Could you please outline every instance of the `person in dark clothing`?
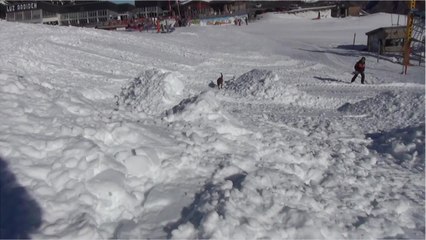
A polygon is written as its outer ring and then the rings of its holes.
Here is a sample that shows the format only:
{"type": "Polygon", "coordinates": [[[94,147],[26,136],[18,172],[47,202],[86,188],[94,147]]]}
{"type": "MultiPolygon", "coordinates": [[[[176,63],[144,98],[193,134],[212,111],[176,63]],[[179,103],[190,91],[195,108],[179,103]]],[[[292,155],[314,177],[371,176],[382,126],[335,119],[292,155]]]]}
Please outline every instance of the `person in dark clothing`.
{"type": "Polygon", "coordinates": [[[360,73],[361,75],[361,83],[364,84],[365,82],[365,76],[364,72],[365,68],[365,57],[363,57],[355,64],[354,69],[355,67],[354,75],[351,81],[352,84],[360,73]]]}

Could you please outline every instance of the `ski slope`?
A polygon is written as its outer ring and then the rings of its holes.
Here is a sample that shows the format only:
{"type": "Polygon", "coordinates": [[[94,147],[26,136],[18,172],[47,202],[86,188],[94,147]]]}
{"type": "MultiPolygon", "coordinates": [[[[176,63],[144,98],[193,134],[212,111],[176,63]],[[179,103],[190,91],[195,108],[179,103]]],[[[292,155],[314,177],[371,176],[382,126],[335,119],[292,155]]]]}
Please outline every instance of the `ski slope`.
{"type": "Polygon", "coordinates": [[[425,102],[425,65],[409,67],[407,75],[400,75],[402,67],[391,59],[381,58],[378,63],[374,54],[351,49],[354,32],[359,46],[366,43],[365,31],[389,25],[389,15],[380,13],[358,18],[312,20],[286,14],[266,14],[258,21],[242,26],[214,26],[178,28],[171,34],[107,31],[92,29],[0,22],[0,155],[2,199],[1,207],[3,238],[29,237],[36,238],[98,239],[114,238],[127,239],[167,238],[268,239],[362,239],[395,238],[424,239],[425,235],[425,102]],[[366,84],[350,83],[354,64],[362,56],[366,57],[366,84]],[[219,91],[214,85],[221,72],[224,76],[225,88],[219,91]]]}

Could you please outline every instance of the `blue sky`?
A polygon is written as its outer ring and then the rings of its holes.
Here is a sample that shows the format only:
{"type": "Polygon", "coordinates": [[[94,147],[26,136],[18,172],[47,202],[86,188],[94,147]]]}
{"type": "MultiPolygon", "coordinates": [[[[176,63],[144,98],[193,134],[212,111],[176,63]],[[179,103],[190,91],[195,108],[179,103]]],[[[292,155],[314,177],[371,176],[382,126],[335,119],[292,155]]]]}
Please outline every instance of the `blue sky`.
{"type": "Polygon", "coordinates": [[[110,0],[111,2],[118,3],[118,4],[121,3],[129,3],[134,5],[134,2],[136,1],[132,0],[110,0]]]}

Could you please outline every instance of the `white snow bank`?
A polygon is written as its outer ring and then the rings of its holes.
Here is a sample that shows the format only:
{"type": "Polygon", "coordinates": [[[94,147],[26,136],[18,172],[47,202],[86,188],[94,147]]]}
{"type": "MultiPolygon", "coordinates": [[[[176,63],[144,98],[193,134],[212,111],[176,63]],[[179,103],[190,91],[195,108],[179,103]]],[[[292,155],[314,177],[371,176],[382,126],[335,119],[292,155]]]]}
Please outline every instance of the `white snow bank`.
{"type": "MultiPolygon", "coordinates": [[[[167,149],[172,150],[176,144],[162,131],[151,126],[130,123],[126,121],[115,122],[115,120],[104,122],[108,117],[102,114],[110,111],[108,103],[105,110],[80,94],[81,87],[72,91],[55,86],[41,83],[42,79],[37,76],[21,76],[9,71],[0,70],[0,102],[3,119],[0,125],[0,155],[12,163],[13,170],[21,182],[32,189],[32,193],[43,209],[43,224],[36,238],[96,239],[111,236],[119,221],[133,219],[140,215],[142,208],[141,203],[144,199],[145,186],[150,187],[154,179],[160,179],[161,172],[157,171],[164,159],[171,155],[167,149]],[[157,148],[162,150],[157,155],[157,148]]],[[[165,77],[163,87],[165,95],[174,97],[179,86],[167,81],[174,79],[165,77]]],[[[88,93],[88,86],[84,86],[88,93]]]]}
{"type": "Polygon", "coordinates": [[[121,92],[117,100],[117,105],[134,110],[144,112],[153,115],[157,115],[176,104],[181,100],[184,93],[184,85],[180,79],[182,76],[176,73],[166,72],[156,69],[153,69],[145,71],[122,88],[121,92]]]}
{"type": "Polygon", "coordinates": [[[370,98],[351,104],[352,103],[347,103],[340,107],[338,111],[355,115],[364,115],[373,119],[381,119],[381,124],[385,124],[387,129],[395,127],[392,126],[406,126],[415,125],[424,122],[425,110],[424,106],[425,104],[425,96],[424,92],[419,92],[387,91],[379,94],[374,97],[370,98]],[[386,121],[386,119],[391,119],[394,121],[386,121]]]}
{"type": "Polygon", "coordinates": [[[193,97],[183,100],[177,105],[165,112],[166,117],[164,118],[168,121],[177,121],[181,120],[191,122],[200,121],[203,123],[209,123],[209,126],[217,130],[217,132],[223,134],[227,133],[233,135],[240,135],[250,133],[244,127],[222,108],[220,101],[218,100],[213,91],[207,91],[193,97]]]}
{"type": "Polygon", "coordinates": [[[267,99],[289,104],[297,101],[307,94],[298,90],[296,86],[288,84],[282,79],[279,78],[277,74],[269,70],[253,69],[237,78],[236,80],[227,82],[226,84],[226,88],[234,91],[239,95],[245,97],[257,99],[267,99]]]}
{"type": "Polygon", "coordinates": [[[202,93],[193,97],[186,99],[182,100],[179,104],[175,106],[170,110],[166,111],[166,116],[168,116],[168,120],[173,120],[176,114],[180,115],[182,119],[184,119],[187,121],[193,121],[205,117],[212,120],[220,118],[220,103],[212,92],[202,92],[202,93]]]}

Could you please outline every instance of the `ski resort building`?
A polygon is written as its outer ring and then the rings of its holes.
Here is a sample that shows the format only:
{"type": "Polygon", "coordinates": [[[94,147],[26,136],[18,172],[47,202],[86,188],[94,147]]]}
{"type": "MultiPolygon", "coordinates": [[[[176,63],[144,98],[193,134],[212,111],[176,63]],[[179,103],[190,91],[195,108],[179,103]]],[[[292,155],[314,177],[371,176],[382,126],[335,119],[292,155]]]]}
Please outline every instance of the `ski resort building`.
{"type": "Polygon", "coordinates": [[[178,10],[183,19],[190,19],[190,24],[203,25],[219,25],[234,24],[238,20],[243,21],[249,17],[248,12],[249,12],[246,1],[184,1],[179,4],[179,9],[178,10]]]}
{"type": "Polygon", "coordinates": [[[339,17],[337,18],[352,16],[360,16],[366,13],[364,12],[363,12],[362,8],[363,7],[358,4],[351,3],[345,2],[336,2],[336,6],[333,10],[332,8],[332,17],[339,17]]]}
{"type": "Polygon", "coordinates": [[[155,18],[161,16],[168,16],[170,15],[171,7],[171,2],[169,1],[135,1],[135,7],[134,14],[138,15],[136,17],[155,18]]]}
{"type": "Polygon", "coordinates": [[[56,25],[92,27],[107,28],[112,25],[116,25],[117,21],[121,21],[120,24],[124,26],[128,24],[126,21],[131,19],[143,17],[156,17],[164,15],[164,12],[162,8],[158,6],[144,6],[136,7],[130,4],[117,4],[107,1],[85,2],[76,2],[73,4],[63,5],[40,1],[36,1],[32,2],[16,3],[14,4],[6,5],[6,20],[9,21],[31,23],[39,23],[56,25]]]}
{"type": "Polygon", "coordinates": [[[221,17],[227,16],[231,16],[243,14],[247,14],[247,3],[244,1],[186,1],[181,4],[181,11],[183,16],[193,18],[191,19],[198,18],[221,17]]]}
{"type": "Polygon", "coordinates": [[[402,52],[404,44],[404,39],[406,30],[406,26],[394,26],[392,27],[384,27],[375,29],[366,33],[367,37],[368,37],[367,44],[368,51],[373,52],[378,52],[381,54],[389,53],[402,52]]]}
{"type": "Polygon", "coordinates": [[[332,11],[337,6],[333,5],[329,5],[327,6],[305,7],[300,7],[287,11],[287,13],[306,17],[320,19],[320,18],[324,18],[331,17],[332,11]]]}

